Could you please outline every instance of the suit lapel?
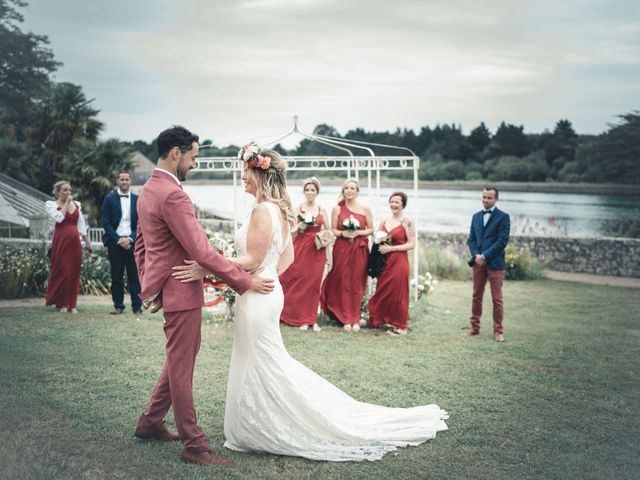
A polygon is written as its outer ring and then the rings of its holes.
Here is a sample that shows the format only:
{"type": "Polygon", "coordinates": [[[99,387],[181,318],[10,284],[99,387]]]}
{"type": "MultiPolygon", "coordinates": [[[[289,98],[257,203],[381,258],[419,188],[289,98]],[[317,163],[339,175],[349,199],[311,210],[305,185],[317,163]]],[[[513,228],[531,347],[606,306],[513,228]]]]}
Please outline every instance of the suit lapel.
{"type": "Polygon", "coordinates": [[[489,227],[490,224],[492,224],[493,219],[498,216],[500,211],[499,211],[497,207],[492,211],[492,212],[488,219],[487,224],[484,226],[485,230],[489,227]]]}
{"type": "Polygon", "coordinates": [[[478,236],[481,240],[483,238],[484,228],[483,216],[482,212],[479,212],[476,214],[478,219],[477,222],[477,230],[478,236]]]}
{"type": "Polygon", "coordinates": [[[117,228],[118,225],[122,216],[122,210],[121,203],[119,195],[119,194],[116,190],[115,194],[114,203],[115,203],[114,208],[115,206],[114,211],[116,215],[116,222],[117,222],[115,226],[117,228]]]}

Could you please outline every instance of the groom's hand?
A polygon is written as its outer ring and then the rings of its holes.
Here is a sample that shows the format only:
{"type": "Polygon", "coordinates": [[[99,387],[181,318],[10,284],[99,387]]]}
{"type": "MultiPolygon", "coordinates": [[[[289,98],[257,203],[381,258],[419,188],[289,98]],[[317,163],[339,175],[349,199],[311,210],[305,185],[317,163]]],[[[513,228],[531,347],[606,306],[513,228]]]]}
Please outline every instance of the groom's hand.
{"type": "Polygon", "coordinates": [[[173,278],[183,283],[191,282],[201,280],[209,274],[209,272],[198,264],[198,263],[192,260],[184,260],[185,265],[176,266],[172,267],[173,272],[172,275],[173,278]]]}
{"type": "Polygon", "coordinates": [[[258,272],[262,271],[262,268],[254,270],[251,274],[252,280],[250,289],[257,292],[262,294],[266,294],[271,293],[274,289],[275,285],[274,280],[257,276],[258,272]]]}

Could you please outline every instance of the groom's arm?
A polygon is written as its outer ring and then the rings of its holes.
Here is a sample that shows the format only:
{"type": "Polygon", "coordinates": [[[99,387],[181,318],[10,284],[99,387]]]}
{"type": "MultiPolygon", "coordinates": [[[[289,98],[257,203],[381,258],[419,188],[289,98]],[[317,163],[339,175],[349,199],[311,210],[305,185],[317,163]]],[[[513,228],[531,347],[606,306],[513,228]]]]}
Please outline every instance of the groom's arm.
{"type": "Polygon", "coordinates": [[[492,243],[489,248],[482,253],[487,263],[503,251],[508,243],[510,234],[510,218],[508,214],[504,214],[503,218],[500,222],[497,227],[496,241],[492,243]]]}
{"type": "Polygon", "coordinates": [[[134,257],[137,269],[139,279],[142,284],[145,272],[145,260],[146,250],[143,236],[139,225],[138,223],[136,236],[137,240],[134,246],[134,257]]]}
{"type": "Polygon", "coordinates": [[[474,222],[475,214],[472,218],[470,230],[467,243],[469,248],[473,259],[480,253],[474,227],[474,222]]]}
{"type": "Polygon", "coordinates": [[[172,233],[187,253],[190,259],[195,261],[205,269],[215,275],[234,289],[237,293],[242,294],[251,287],[251,277],[240,266],[218,254],[208,242],[205,234],[195,216],[194,209],[190,199],[184,191],[176,190],[167,196],[163,204],[163,218],[172,233]]]}

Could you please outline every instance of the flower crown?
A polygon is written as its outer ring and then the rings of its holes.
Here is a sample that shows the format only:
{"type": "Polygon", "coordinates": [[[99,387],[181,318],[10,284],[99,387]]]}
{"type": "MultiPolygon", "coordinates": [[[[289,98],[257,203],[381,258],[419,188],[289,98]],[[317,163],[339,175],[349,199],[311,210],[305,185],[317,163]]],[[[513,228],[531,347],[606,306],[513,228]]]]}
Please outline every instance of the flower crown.
{"type": "Polygon", "coordinates": [[[246,162],[249,168],[268,170],[270,166],[271,162],[271,157],[265,156],[260,155],[259,151],[260,151],[259,147],[255,144],[247,144],[240,149],[238,153],[238,159],[246,162]]]}

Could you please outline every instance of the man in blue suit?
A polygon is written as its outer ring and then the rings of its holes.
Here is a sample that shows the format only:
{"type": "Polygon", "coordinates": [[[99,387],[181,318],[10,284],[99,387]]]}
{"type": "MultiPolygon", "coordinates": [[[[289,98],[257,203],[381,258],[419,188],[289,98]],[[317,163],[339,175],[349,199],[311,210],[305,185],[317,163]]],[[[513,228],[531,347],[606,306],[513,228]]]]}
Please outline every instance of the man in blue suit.
{"type": "Polygon", "coordinates": [[[483,210],[473,214],[468,240],[468,244],[472,257],[468,263],[473,269],[473,287],[471,325],[466,334],[470,336],[479,334],[484,292],[487,280],[490,284],[493,306],[494,337],[497,342],[504,342],[503,325],[504,314],[502,290],[505,272],[505,249],[509,241],[510,229],[510,218],[508,214],[498,209],[496,205],[499,195],[498,190],[494,187],[486,187],[482,193],[483,210]]]}
{"type": "Polygon", "coordinates": [[[122,314],[125,308],[124,303],[124,273],[126,269],[133,313],[137,316],[142,315],[142,303],[139,297],[140,285],[134,255],[134,244],[136,236],[138,216],[137,211],[137,204],[138,196],[131,192],[131,174],[127,171],[119,171],[117,178],[118,191],[109,193],[105,198],[102,205],[102,225],[104,229],[103,242],[107,249],[111,266],[111,277],[112,281],[111,290],[114,308],[111,314],[122,314]]]}

